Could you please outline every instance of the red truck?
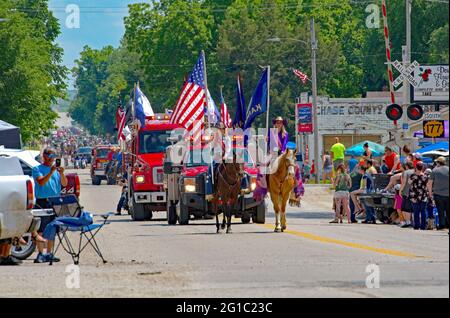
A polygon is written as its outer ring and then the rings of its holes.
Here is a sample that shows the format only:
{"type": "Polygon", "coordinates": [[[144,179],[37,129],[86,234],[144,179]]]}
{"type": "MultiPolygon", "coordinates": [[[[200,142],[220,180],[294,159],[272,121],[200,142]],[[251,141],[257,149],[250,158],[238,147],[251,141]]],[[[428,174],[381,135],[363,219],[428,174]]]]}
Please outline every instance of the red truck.
{"type": "MultiPolygon", "coordinates": [[[[201,148],[189,147],[189,151],[186,151],[185,157],[180,167],[168,165],[165,169],[167,175],[166,180],[166,186],[168,190],[170,204],[167,207],[168,223],[174,225],[177,221],[181,225],[188,225],[192,215],[196,219],[214,216],[211,205],[206,199],[205,188],[205,182],[209,167],[207,162],[203,162],[204,158],[202,154],[208,146],[205,143],[201,148]],[[200,157],[200,161],[192,159],[200,157]]],[[[267,207],[264,201],[256,201],[253,197],[253,193],[256,188],[256,181],[258,169],[247,148],[233,148],[239,156],[243,156],[245,164],[245,171],[249,186],[249,189],[242,189],[242,194],[239,199],[239,210],[234,212],[235,217],[240,218],[244,224],[249,223],[252,219],[254,223],[264,224],[265,220],[267,207]]]]}
{"type": "Polygon", "coordinates": [[[128,166],[129,201],[130,215],[134,221],[150,221],[153,217],[153,212],[162,211],[166,211],[166,203],[167,199],[166,192],[164,188],[164,178],[163,161],[166,149],[170,144],[169,139],[175,129],[179,128],[179,125],[170,124],[170,115],[166,114],[157,114],[153,116],[146,119],[146,125],[142,127],[136,132],[136,136],[128,145],[128,151],[132,156],[125,156],[131,159],[124,164],[128,166]]]}
{"type": "Polygon", "coordinates": [[[110,146],[99,145],[92,149],[92,162],[90,172],[93,185],[101,185],[102,180],[106,180],[107,178],[105,171],[105,169],[109,162],[108,156],[112,149],[110,146]]]}

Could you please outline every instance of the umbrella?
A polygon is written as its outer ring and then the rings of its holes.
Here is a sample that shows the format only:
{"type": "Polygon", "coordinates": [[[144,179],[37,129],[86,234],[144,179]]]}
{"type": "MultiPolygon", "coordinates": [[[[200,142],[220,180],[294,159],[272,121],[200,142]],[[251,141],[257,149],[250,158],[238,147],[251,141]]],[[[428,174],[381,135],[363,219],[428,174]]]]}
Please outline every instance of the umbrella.
{"type": "Polygon", "coordinates": [[[426,153],[432,151],[440,150],[444,150],[448,151],[449,149],[449,143],[447,142],[438,142],[440,143],[433,144],[429,146],[423,148],[417,151],[416,152],[420,154],[426,153]]]}
{"type": "Polygon", "coordinates": [[[364,153],[364,144],[368,143],[374,157],[381,157],[385,152],[385,147],[379,144],[369,141],[365,141],[360,143],[359,143],[346,150],[346,155],[349,156],[362,156],[364,153]]]}

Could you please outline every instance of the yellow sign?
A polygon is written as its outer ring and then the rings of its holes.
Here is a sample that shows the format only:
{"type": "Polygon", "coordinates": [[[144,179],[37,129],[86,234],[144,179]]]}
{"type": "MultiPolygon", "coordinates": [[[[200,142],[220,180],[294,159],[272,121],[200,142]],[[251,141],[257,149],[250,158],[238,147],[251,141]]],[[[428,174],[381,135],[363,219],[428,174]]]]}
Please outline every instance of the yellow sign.
{"type": "Polygon", "coordinates": [[[424,138],[444,138],[445,134],[444,121],[434,120],[430,120],[432,121],[424,121],[424,138]]]}

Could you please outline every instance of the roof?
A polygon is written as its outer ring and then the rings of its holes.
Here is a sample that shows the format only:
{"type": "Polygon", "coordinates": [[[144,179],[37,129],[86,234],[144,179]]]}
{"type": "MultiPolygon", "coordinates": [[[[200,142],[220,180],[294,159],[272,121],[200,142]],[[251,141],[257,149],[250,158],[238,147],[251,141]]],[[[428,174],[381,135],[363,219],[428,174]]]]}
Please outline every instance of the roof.
{"type": "Polygon", "coordinates": [[[15,126],[4,121],[0,120],[0,131],[5,130],[15,130],[19,129],[19,128],[15,126]]]}

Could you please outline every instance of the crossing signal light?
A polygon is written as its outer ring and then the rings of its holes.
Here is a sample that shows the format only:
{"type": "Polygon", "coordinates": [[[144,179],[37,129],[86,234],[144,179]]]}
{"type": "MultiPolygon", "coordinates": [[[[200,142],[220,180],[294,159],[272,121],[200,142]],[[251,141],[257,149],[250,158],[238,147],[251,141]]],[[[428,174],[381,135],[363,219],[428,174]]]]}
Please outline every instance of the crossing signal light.
{"type": "Polygon", "coordinates": [[[412,104],[414,105],[410,105],[407,110],[407,114],[409,119],[415,121],[422,119],[423,115],[424,117],[424,112],[423,108],[420,105],[416,104],[412,104]]]}
{"type": "Polygon", "coordinates": [[[389,119],[393,121],[397,121],[401,119],[403,115],[403,110],[401,106],[397,104],[393,104],[389,106],[388,106],[386,110],[386,114],[389,119]]]}

